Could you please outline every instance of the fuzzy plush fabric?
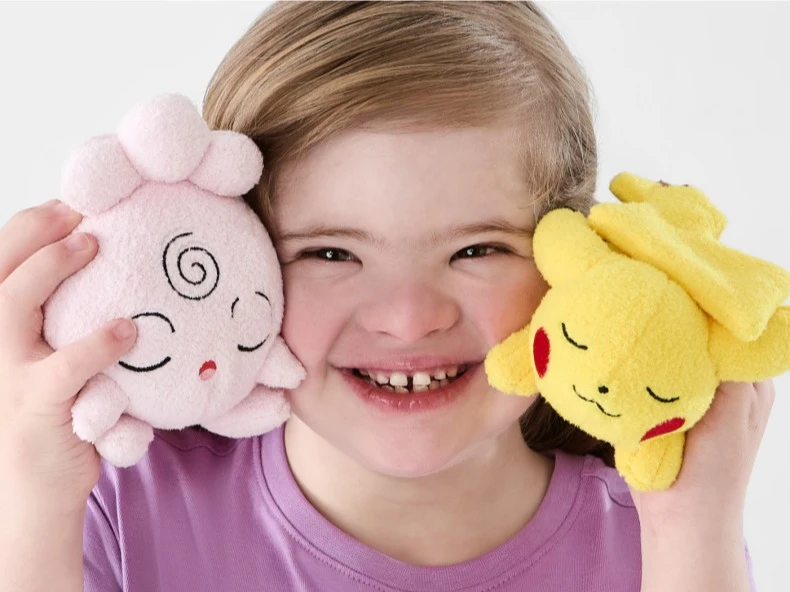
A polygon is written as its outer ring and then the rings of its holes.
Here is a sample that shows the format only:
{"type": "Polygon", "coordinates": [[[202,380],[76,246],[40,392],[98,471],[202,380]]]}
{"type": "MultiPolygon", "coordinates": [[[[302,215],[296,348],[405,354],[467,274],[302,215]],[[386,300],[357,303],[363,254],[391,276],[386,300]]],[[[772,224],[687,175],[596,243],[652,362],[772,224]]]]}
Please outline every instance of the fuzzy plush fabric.
{"type": "Polygon", "coordinates": [[[44,338],[55,350],[87,335],[114,317],[133,318],[138,332],[136,343],[124,358],[87,382],[72,408],[74,432],[83,440],[94,443],[101,456],[117,466],[129,466],[143,457],[153,437],[153,428],[176,429],[199,424],[219,434],[235,437],[258,435],[281,425],[290,411],[281,389],[296,387],[304,377],[304,370],[279,336],[284,307],[281,270],[270,238],[260,220],[240,197],[258,183],[263,165],[262,155],[252,140],[236,132],[210,131],[191,101],[179,95],[165,95],[132,110],[120,123],[116,134],[94,138],[73,154],[62,176],[62,199],[85,216],[75,232],[89,232],[97,238],[100,249],[95,259],[61,285],[44,306],[44,338]]]}
{"type": "Polygon", "coordinates": [[[707,412],[720,381],[751,382],[771,378],[790,370],[790,307],[782,306],[790,293],[790,275],[782,268],[724,246],[718,240],[727,220],[697,188],[650,181],[625,173],[612,180],[611,189],[621,203],[594,205],[588,217],[564,208],[548,213],[538,224],[534,238],[535,263],[551,287],[534,314],[530,324],[491,349],[485,363],[489,382],[500,391],[528,396],[539,392],[562,417],[595,437],[614,445],[616,466],[631,487],[643,490],[666,489],[674,482],[681,467],[686,432],[707,412]]]}

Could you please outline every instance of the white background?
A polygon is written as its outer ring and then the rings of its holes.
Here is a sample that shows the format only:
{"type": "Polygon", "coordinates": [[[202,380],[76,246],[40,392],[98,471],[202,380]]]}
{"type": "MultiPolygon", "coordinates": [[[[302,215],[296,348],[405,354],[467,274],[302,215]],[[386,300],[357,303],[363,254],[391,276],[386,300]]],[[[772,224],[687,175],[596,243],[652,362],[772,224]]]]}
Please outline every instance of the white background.
{"type": "MultiPolygon", "coordinates": [[[[595,89],[600,152],[599,198],[607,200],[607,181],[619,170],[702,187],[731,221],[723,236],[724,243],[790,268],[790,192],[787,173],[790,142],[790,3],[562,3],[543,4],[587,70],[595,89]]],[[[266,3],[114,3],[0,3],[0,225],[18,210],[58,196],[60,168],[71,150],[92,135],[111,132],[127,108],[163,92],[181,92],[199,104],[209,78],[224,54],[260,12],[266,3]]],[[[787,561],[790,526],[790,374],[777,380],[777,399],[747,498],[746,531],[761,592],[790,590],[787,561]]]]}

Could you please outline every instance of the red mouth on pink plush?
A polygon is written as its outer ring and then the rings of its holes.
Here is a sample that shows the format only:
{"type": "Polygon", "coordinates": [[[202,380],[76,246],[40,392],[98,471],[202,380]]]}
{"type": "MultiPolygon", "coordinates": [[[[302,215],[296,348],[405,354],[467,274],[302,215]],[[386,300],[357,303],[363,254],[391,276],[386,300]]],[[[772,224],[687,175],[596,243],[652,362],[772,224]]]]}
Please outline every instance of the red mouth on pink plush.
{"type": "Polygon", "coordinates": [[[212,377],[216,371],[216,364],[213,360],[209,360],[204,362],[199,371],[199,376],[202,381],[206,381],[212,377]]]}

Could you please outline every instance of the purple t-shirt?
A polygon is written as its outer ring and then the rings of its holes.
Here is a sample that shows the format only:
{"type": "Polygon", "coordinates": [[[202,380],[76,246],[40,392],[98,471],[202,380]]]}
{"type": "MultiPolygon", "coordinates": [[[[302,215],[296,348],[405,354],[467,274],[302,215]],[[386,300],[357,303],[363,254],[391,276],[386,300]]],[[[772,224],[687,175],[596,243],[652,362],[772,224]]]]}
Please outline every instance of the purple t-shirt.
{"type": "Polygon", "coordinates": [[[638,517],[627,487],[617,473],[597,459],[554,452],[555,467],[548,491],[535,516],[521,531],[498,548],[474,560],[446,567],[416,567],[391,558],[351,538],[320,515],[300,492],[287,464],[281,428],[259,438],[233,440],[190,429],[179,432],[158,432],[147,456],[132,468],[118,469],[104,463],[101,478],[90,499],[85,527],[84,558],[86,591],[179,592],[237,591],[382,592],[517,592],[529,591],[639,592],[641,567],[638,517]]]}

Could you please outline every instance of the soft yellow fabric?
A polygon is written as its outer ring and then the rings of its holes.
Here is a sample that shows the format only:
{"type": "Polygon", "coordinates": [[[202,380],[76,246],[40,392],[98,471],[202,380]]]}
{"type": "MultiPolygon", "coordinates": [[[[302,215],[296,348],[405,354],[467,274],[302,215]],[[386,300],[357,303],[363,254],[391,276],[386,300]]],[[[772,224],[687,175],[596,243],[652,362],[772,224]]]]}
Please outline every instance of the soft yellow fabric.
{"type": "Polygon", "coordinates": [[[610,188],[622,203],[594,205],[588,218],[567,209],[551,211],[537,226],[533,245],[536,264],[551,287],[534,314],[531,323],[490,350],[485,364],[490,384],[502,392],[527,396],[539,391],[560,415],[590,434],[614,445],[616,467],[632,487],[643,490],[665,489],[673,483],[681,467],[685,432],[707,412],[720,380],[754,381],[777,376],[790,369],[790,308],[781,306],[790,293],[790,274],[779,267],[724,246],[718,240],[727,221],[698,189],[653,182],[623,173],[614,179],[610,188]]]}

